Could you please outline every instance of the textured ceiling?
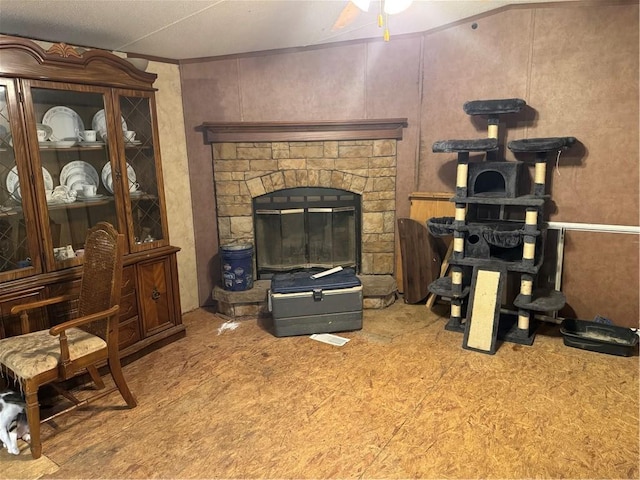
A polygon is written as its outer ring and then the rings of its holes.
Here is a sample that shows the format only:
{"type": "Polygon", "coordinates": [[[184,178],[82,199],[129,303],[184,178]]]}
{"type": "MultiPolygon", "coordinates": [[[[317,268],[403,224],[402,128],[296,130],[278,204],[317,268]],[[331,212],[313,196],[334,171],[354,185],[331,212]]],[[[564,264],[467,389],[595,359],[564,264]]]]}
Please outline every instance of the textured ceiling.
{"type": "MultiPolygon", "coordinates": [[[[368,12],[359,12],[348,25],[340,29],[332,28],[349,1],[345,0],[64,0],[0,0],[0,33],[15,35],[41,40],[58,42],[176,60],[224,55],[285,48],[309,46],[341,41],[368,38],[382,38],[382,31],[377,26],[378,5],[374,0],[368,12]]],[[[539,3],[547,0],[476,0],[466,1],[456,0],[434,1],[415,0],[407,11],[389,17],[390,36],[425,31],[511,4],[539,3]]]]}

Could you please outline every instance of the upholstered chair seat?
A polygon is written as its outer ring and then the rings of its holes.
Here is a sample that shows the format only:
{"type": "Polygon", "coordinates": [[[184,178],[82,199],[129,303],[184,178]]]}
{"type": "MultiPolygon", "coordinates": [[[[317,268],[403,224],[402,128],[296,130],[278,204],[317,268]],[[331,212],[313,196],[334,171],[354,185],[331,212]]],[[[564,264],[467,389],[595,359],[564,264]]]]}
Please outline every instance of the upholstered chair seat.
{"type": "MultiPolygon", "coordinates": [[[[30,333],[0,340],[0,363],[13,372],[16,377],[23,379],[31,379],[42,374],[53,370],[57,371],[60,363],[60,343],[57,337],[52,335],[47,331],[37,331],[30,333]]],[[[78,328],[71,328],[66,331],[69,350],[69,357],[71,361],[77,360],[81,357],[107,349],[107,344],[103,339],[78,328]]]]}

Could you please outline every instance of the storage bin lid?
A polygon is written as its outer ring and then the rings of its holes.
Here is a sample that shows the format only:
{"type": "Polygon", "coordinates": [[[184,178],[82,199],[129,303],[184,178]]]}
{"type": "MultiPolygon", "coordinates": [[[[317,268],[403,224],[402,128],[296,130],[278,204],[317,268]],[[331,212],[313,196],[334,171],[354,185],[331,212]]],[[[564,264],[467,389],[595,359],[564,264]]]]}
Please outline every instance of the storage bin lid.
{"type": "Polygon", "coordinates": [[[275,274],[271,280],[271,291],[274,293],[294,293],[318,290],[329,290],[356,287],[362,284],[352,269],[342,269],[344,270],[316,279],[310,277],[319,271],[307,271],[275,274]]]}

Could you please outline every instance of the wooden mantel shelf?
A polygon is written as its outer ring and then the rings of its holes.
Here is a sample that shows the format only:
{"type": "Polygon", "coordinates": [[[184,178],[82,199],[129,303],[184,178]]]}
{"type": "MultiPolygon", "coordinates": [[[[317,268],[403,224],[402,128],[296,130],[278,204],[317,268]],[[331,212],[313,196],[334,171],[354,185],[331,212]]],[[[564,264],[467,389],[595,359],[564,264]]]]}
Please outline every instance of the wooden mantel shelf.
{"type": "Polygon", "coordinates": [[[407,127],[407,118],[395,118],[391,119],[371,119],[339,121],[303,122],[204,122],[201,127],[208,143],[304,141],[358,140],[392,139],[401,140],[403,129],[407,127]]]}

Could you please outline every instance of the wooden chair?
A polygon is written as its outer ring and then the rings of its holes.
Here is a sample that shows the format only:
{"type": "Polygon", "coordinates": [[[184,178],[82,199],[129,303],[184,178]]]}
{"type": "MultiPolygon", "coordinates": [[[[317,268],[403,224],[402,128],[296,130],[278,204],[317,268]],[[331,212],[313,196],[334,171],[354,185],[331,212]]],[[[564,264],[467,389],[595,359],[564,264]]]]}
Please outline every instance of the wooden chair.
{"type": "Polygon", "coordinates": [[[41,457],[40,424],[60,415],[118,390],[131,409],[138,404],[129,389],[122,373],[118,349],[118,314],[121,288],[124,239],[109,223],[101,222],[89,230],[86,240],[83,271],[79,296],[65,295],[13,307],[12,314],[20,313],[23,324],[28,324],[27,311],[77,299],[79,317],[54,326],[48,330],[32,332],[0,340],[0,370],[9,374],[25,393],[27,417],[31,435],[30,447],[33,458],[41,457]],[[71,407],[41,421],[38,399],[38,388],[49,384],[73,403],[71,407]],[[61,388],[59,383],[81,374],[87,371],[100,392],[81,400],[61,388]],[[115,383],[115,388],[106,390],[97,369],[106,363],[115,383]]]}

